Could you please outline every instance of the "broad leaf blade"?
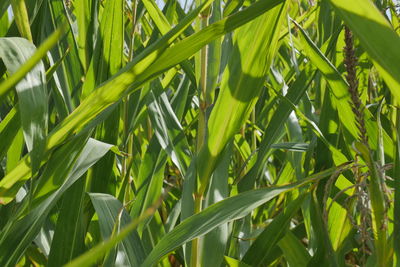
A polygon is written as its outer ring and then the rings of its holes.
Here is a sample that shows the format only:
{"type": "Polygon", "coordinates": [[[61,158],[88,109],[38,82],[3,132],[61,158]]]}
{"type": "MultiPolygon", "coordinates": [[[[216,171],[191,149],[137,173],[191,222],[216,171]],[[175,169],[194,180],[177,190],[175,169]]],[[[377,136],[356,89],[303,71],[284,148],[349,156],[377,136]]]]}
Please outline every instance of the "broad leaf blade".
{"type": "Polygon", "coordinates": [[[2,252],[0,255],[0,264],[4,266],[15,265],[18,260],[35,237],[39,231],[48,214],[66,190],[78,179],[98,160],[109,150],[111,146],[91,139],[83,147],[81,143],[86,141],[86,136],[80,136],[64,146],[57,151],[52,159],[40,179],[37,192],[35,192],[31,210],[27,209],[29,204],[28,197],[25,198],[22,209],[14,218],[14,220],[9,220],[7,226],[3,228],[0,234],[0,247],[2,252]]]}
{"type": "MultiPolygon", "coordinates": [[[[125,226],[130,223],[131,219],[129,215],[119,201],[110,195],[98,193],[90,193],[90,198],[99,217],[100,228],[103,240],[110,238],[113,233],[113,231],[118,219],[118,229],[116,233],[117,235],[119,232],[119,228],[125,226]]],[[[145,253],[139,236],[137,232],[133,230],[122,242],[118,249],[118,256],[114,254],[117,258],[116,264],[120,265],[135,266],[139,266],[143,261],[145,257],[145,253]]]]}
{"type": "Polygon", "coordinates": [[[391,91],[398,101],[400,100],[400,70],[397,63],[400,62],[400,38],[392,28],[388,22],[370,0],[355,0],[351,1],[341,0],[329,0],[330,3],[360,40],[361,44],[374,61],[374,62],[385,81],[388,84],[391,91]]]}
{"type": "Polygon", "coordinates": [[[221,152],[227,143],[242,126],[253,108],[261,91],[269,67],[276,52],[280,30],[286,9],[286,5],[281,3],[276,6],[269,11],[238,30],[235,34],[235,40],[234,49],[227,67],[223,75],[221,83],[221,92],[214,107],[209,119],[208,124],[207,140],[199,154],[198,163],[199,177],[201,185],[200,193],[203,193],[206,187],[211,174],[217,162],[221,152]]]}
{"type": "MultiPolygon", "coordinates": [[[[212,205],[200,212],[188,218],[168,233],[162,239],[151,252],[146,259],[142,266],[150,266],[154,264],[163,256],[174,249],[199,236],[204,235],[223,223],[240,218],[245,216],[255,208],[270,200],[280,194],[294,189],[298,187],[323,178],[332,174],[339,169],[332,167],[331,169],[321,172],[299,182],[279,187],[272,187],[248,191],[226,199],[212,205]]],[[[342,168],[348,165],[343,165],[342,168]]]]}
{"type": "MultiPolygon", "coordinates": [[[[36,172],[39,167],[45,144],[48,127],[47,119],[48,115],[47,94],[45,69],[43,63],[39,62],[36,66],[32,68],[20,82],[16,86],[16,90],[18,95],[21,119],[24,136],[28,151],[34,151],[31,153],[32,165],[32,171],[36,172]]],[[[36,47],[26,39],[14,37],[15,38],[0,38],[0,56],[11,74],[15,73],[36,51],[36,47]]]]}
{"type": "Polygon", "coordinates": [[[252,244],[248,251],[246,253],[242,260],[244,262],[252,266],[260,266],[269,257],[271,257],[270,253],[271,253],[273,249],[282,238],[289,229],[289,225],[291,220],[301,206],[305,198],[306,194],[302,194],[301,196],[291,202],[284,211],[283,211],[275,218],[271,222],[252,244]]]}

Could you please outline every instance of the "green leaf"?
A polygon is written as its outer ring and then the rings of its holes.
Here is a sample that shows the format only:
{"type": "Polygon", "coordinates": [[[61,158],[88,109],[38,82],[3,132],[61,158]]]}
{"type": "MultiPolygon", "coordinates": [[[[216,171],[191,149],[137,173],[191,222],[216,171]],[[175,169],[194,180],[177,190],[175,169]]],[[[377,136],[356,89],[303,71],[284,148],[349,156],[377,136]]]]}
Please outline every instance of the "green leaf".
{"type": "MultiPolygon", "coordinates": [[[[24,78],[26,74],[32,70],[41,59],[45,57],[47,52],[54,46],[61,37],[63,33],[62,28],[59,28],[43,43],[37,49],[35,53],[28,58],[24,65],[17,69],[15,68],[16,72],[3,82],[0,85],[0,100],[4,98],[16,84],[24,78]]],[[[4,53],[3,48],[0,52],[3,54],[4,53]]],[[[6,50],[8,49],[6,46],[6,50]]]]}
{"type": "Polygon", "coordinates": [[[85,72],[88,69],[91,56],[92,56],[93,48],[94,18],[96,8],[97,4],[97,0],[96,1],[88,0],[78,1],[75,4],[75,14],[77,19],[78,31],[78,41],[77,39],[78,47],[78,52],[81,63],[85,72]]]}
{"type": "MultiPolygon", "coordinates": [[[[133,218],[136,218],[143,214],[157,199],[160,195],[163,185],[165,165],[167,160],[167,156],[165,152],[161,147],[157,139],[153,137],[150,142],[142,160],[142,162],[139,169],[138,176],[135,182],[135,187],[137,188],[136,197],[131,209],[130,213],[133,218]]],[[[139,223],[138,229],[142,233],[143,228],[149,221],[146,219],[139,223]]]]}
{"type": "Polygon", "coordinates": [[[59,213],[58,215],[56,227],[54,231],[54,235],[51,242],[50,253],[49,253],[47,266],[62,266],[83,252],[85,248],[85,233],[86,229],[84,227],[83,216],[85,189],[85,179],[79,179],[66,191],[63,197],[59,213]]]}
{"type": "MultiPolygon", "coordinates": [[[[48,115],[47,94],[45,69],[42,62],[36,64],[16,86],[16,90],[18,95],[21,119],[21,123],[24,134],[25,142],[28,149],[31,153],[32,167],[32,172],[35,173],[39,167],[45,144],[48,127],[47,119],[48,115]]],[[[0,38],[0,57],[11,74],[17,73],[21,66],[29,60],[36,53],[36,47],[30,42],[22,38],[12,37],[14,38],[0,38]]]]}
{"type": "Polygon", "coordinates": [[[159,30],[161,34],[166,34],[171,28],[170,24],[165,16],[159,8],[156,2],[152,0],[143,0],[143,3],[147,11],[154,22],[156,26],[159,30]]]}
{"type": "MultiPolygon", "coordinates": [[[[269,122],[265,131],[267,133],[263,138],[260,145],[257,160],[254,166],[242,179],[239,183],[239,190],[244,191],[252,189],[254,185],[254,183],[266,162],[269,156],[273,144],[277,142],[283,128],[284,124],[292,111],[292,106],[284,101],[280,103],[269,122]]],[[[308,85],[315,75],[307,72],[303,70],[294,82],[290,86],[286,95],[286,98],[290,100],[292,103],[297,104],[305,93],[308,85]]]]}
{"type": "Polygon", "coordinates": [[[7,12],[1,12],[2,8],[0,5],[0,14],[3,14],[1,15],[0,16],[0,37],[4,37],[7,33],[9,27],[8,14],[7,12]]]}
{"type": "MultiPolygon", "coordinates": [[[[123,59],[124,31],[124,16],[122,16],[124,8],[124,0],[117,0],[115,1],[107,1],[104,8],[102,18],[97,36],[96,44],[92,59],[87,74],[86,79],[82,89],[82,100],[97,87],[101,83],[105,81],[118,72],[124,65],[123,59]]],[[[115,177],[113,173],[113,167],[115,163],[115,153],[109,152],[105,157],[98,162],[91,171],[89,175],[91,182],[91,191],[96,192],[111,193],[115,192],[115,177]]],[[[107,117],[105,121],[96,128],[95,139],[112,144],[117,145],[119,129],[120,110],[117,106],[107,117]]]]}
{"type": "Polygon", "coordinates": [[[131,231],[135,230],[137,226],[140,222],[148,217],[153,215],[156,211],[159,204],[157,203],[145,211],[143,215],[138,218],[132,220],[127,226],[120,230],[120,232],[111,238],[99,244],[87,252],[83,254],[66,265],[66,267],[73,267],[92,266],[116,245],[129,235],[131,231]]]}
{"type": "MultiPolygon", "coordinates": [[[[207,56],[207,72],[206,79],[207,77],[206,88],[206,97],[207,103],[213,103],[214,98],[215,90],[219,81],[220,75],[221,55],[222,47],[221,38],[217,38],[217,39],[213,41],[208,45],[207,56]]],[[[212,12],[209,21],[210,24],[216,22],[222,18],[221,3],[222,1],[218,0],[213,2],[212,8],[212,12]]]]}
{"type": "Polygon", "coordinates": [[[360,40],[362,46],[373,60],[375,65],[390,89],[392,94],[396,97],[397,101],[400,101],[400,70],[397,66],[400,61],[400,38],[393,29],[386,19],[374,5],[372,1],[358,0],[351,1],[341,0],[329,0],[329,2],[335,9],[345,22],[360,40]]]}
{"type": "Polygon", "coordinates": [[[286,5],[281,3],[274,7],[268,12],[254,20],[237,31],[234,36],[234,51],[222,77],[220,94],[208,120],[207,139],[199,154],[198,161],[198,168],[200,183],[200,194],[203,194],[206,188],[212,172],[217,163],[221,153],[227,143],[245,122],[255,104],[263,86],[265,78],[277,49],[278,45],[278,39],[283,19],[285,17],[286,5]],[[248,90],[249,86],[253,90],[248,90]]]}
{"type": "Polygon", "coordinates": [[[11,2],[11,0],[5,0],[1,2],[0,5],[0,16],[4,16],[3,15],[7,10],[8,9],[11,2]]]}
{"type": "Polygon", "coordinates": [[[123,64],[123,43],[124,23],[123,25],[124,17],[120,14],[123,14],[124,1],[120,0],[113,1],[107,1],[104,8],[102,19],[100,22],[99,32],[97,34],[97,38],[95,48],[85,80],[85,81],[82,87],[82,99],[86,98],[97,86],[108,79],[122,68],[123,64]]]}
{"type": "MultiPolygon", "coordinates": [[[[162,35],[165,35],[172,28],[166,17],[159,8],[156,2],[152,0],[143,0],[142,2],[149,14],[152,20],[154,21],[155,25],[162,35]]],[[[179,64],[183,67],[182,68],[188,75],[192,81],[195,81],[194,75],[190,64],[188,61],[184,61],[179,64]]],[[[169,71],[176,72],[176,69],[172,69],[169,71]]]]}
{"type": "Polygon", "coordinates": [[[270,257],[274,247],[285,235],[288,230],[289,232],[289,225],[293,217],[297,212],[301,206],[305,198],[306,194],[301,194],[298,198],[294,200],[275,218],[271,222],[252,244],[244,256],[242,261],[252,266],[260,266],[264,261],[270,257]]]}
{"type": "Polygon", "coordinates": [[[78,96],[75,92],[81,85],[81,81],[83,73],[81,63],[79,59],[77,44],[73,28],[72,22],[69,17],[68,11],[63,1],[44,1],[47,11],[45,17],[46,18],[41,28],[44,32],[44,34],[48,34],[58,27],[64,27],[66,33],[64,38],[60,39],[57,47],[52,52],[54,58],[60,59],[65,52],[65,51],[69,50],[69,52],[62,64],[62,68],[58,72],[62,90],[68,106],[72,109],[73,106],[79,104],[78,96]],[[73,97],[74,103],[72,103],[71,97],[73,97]]]}
{"type": "Polygon", "coordinates": [[[12,142],[16,136],[21,126],[20,117],[18,109],[18,107],[14,107],[14,108],[10,110],[0,124],[0,140],[2,140],[2,142],[0,142],[0,159],[2,159],[5,155],[9,147],[11,146],[12,142]]]}
{"type": "MultiPolygon", "coordinates": [[[[103,240],[105,240],[120,232],[120,228],[123,228],[131,222],[130,216],[120,202],[111,195],[98,193],[89,193],[90,197],[99,219],[100,228],[103,240]],[[116,226],[117,230],[113,230],[116,226]]],[[[132,231],[120,244],[115,252],[109,252],[109,258],[115,257],[111,262],[111,265],[114,265],[114,261],[116,260],[115,264],[127,266],[138,266],[142,263],[146,256],[139,236],[136,231],[132,231]]]]}
{"type": "MultiPolygon", "coordinates": [[[[200,261],[202,266],[220,265],[223,261],[229,235],[228,223],[224,223],[215,228],[200,239],[201,257],[200,261]],[[211,251],[210,248],[214,248],[211,251]]],[[[232,145],[228,145],[224,151],[224,155],[221,161],[217,166],[213,174],[207,194],[203,203],[203,207],[205,208],[221,201],[229,196],[228,180],[229,176],[229,169],[230,159],[232,152],[232,145]]]]}
{"type": "Polygon", "coordinates": [[[343,124],[355,139],[358,137],[358,130],[357,126],[355,122],[355,116],[352,111],[350,103],[351,101],[350,95],[348,89],[348,84],[341,75],[336,68],[326,57],[314,43],[310,38],[303,28],[295,22],[294,22],[299,29],[300,37],[301,42],[302,40],[302,47],[304,51],[306,56],[308,56],[313,64],[320,70],[327,80],[330,86],[331,91],[334,96],[334,100],[336,104],[340,119],[343,124]]]}
{"type": "MultiPolygon", "coordinates": [[[[394,194],[394,220],[393,241],[394,257],[396,266],[400,266],[400,244],[394,240],[400,240],[400,179],[396,179],[394,186],[395,191],[394,194]]],[[[394,175],[399,178],[400,172],[400,111],[397,109],[396,115],[396,119],[394,127],[394,131],[396,135],[397,140],[396,145],[394,168],[394,175]]]]}
{"type": "Polygon", "coordinates": [[[244,217],[254,209],[270,200],[276,196],[312,182],[321,179],[330,175],[342,168],[346,168],[347,164],[340,167],[329,169],[309,177],[299,182],[279,187],[272,187],[248,191],[226,199],[212,205],[200,212],[188,218],[182,222],[170,232],[165,235],[148,256],[142,266],[151,266],[156,263],[159,259],[174,249],[199,236],[206,234],[216,227],[227,222],[244,217]]]}
{"type": "Polygon", "coordinates": [[[333,250],[331,241],[328,234],[327,230],[324,226],[324,220],[323,216],[321,212],[321,206],[318,200],[314,191],[309,200],[306,202],[307,206],[310,210],[312,230],[312,238],[315,243],[313,246],[316,250],[313,256],[308,263],[308,267],[315,266],[328,266],[337,267],[338,265],[337,253],[333,250]]]}
{"type": "Polygon", "coordinates": [[[240,261],[230,257],[226,256],[224,257],[225,261],[229,267],[250,267],[250,265],[248,265],[240,261]]]}
{"type": "MultiPolygon", "coordinates": [[[[335,67],[314,43],[303,29],[297,23],[297,26],[300,30],[300,35],[304,51],[311,61],[321,72],[330,85],[329,87],[333,95],[333,102],[336,104],[339,115],[340,121],[352,136],[352,140],[348,140],[350,144],[353,140],[357,140],[359,135],[354,113],[350,105],[351,101],[347,83],[335,67]]],[[[378,130],[376,124],[373,120],[372,114],[366,109],[364,110],[367,133],[372,149],[376,148],[378,144],[377,135],[378,130]]],[[[393,144],[386,132],[384,132],[383,135],[386,154],[391,158],[393,158],[393,144]]]]}
{"type": "Polygon", "coordinates": [[[148,110],[155,134],[162,148],[167,152],[171,159],[178,168],[180,172],[184,175],[190,163],[191,156],[191,152],[182,127],[170,104],[167,96],[165,93],[161,93],[162,91],[161,85],[156,80],[154,86],[159,88],[149,92],[148,97],[148,110]]]}
{"type": "MultiPolygon", "coordinates": [[[[179,24],[166,35],[137,56],[135,60],[129,64],[117,74],[99,87],[83,101],[79,107],[64,120],[49,134],[46,149],[47,153],[63,142],[70,136],[83,128],[92,121],[96,124],[105,119],[100,113],[105,111],[124,96],[155,75],[170,67],[175,65],[191,56],[203,46],[218,37],[242,25],[260,15],[267,10],[272,8],[283,0],[278,0],[274,1],[259,1],[246,9],[211,25],[198,33],[191,36],[171,47],[164,52],[165,48],[183,32],[185,28],[189,26],[198,13],[206,8],[211,2],[206,2],[201,6],[193,11],[179,24]],[[94,119],[99,116],[98,120],[94,119]]],[[[16,168],[0,181],[0,200],[5,203],[11,201],[21,184],[28,179],[29,167],[29,158],[25,157],[16,168]]]]}
{"type": "Polygon", "coordinates": [[[289,264],[294,265],[303,266],[307,266],[308,262],[311,258],[308,252],[301,242],[300,241],[291,231],[287,231],[286,233],[278,243],[278,244],[282,251],[285,257],[289,264]]]}
{"type": "MultiPolygon", "coordinates": [[[[23,152],[25,146],[24,141],[23,132],[21,128],[19,128],[19,129],[16,133],[12,142],[8,143],[9,147],[7,153],[7,158],[6,171],[8,172],[11,170],[15,168],[19,161],[23,152]]],[[[18,122],[19,125],[21,123],[20,122],[19,118],[17,118],[18,122]]]]}
{"type": "Polygon", "coordinates": [[[282,149],[297,152],[305,152],[308,150],[309,146],[309,144],[305,143],[287,142],[285,143],[281,143],[273,144],[271,147],[275,149],[282,149]]]}
{"type": "Polygon", "coordinates": [[[29,207],[30,201],[28,194],[25,198],[19,211],[7,224],[0,233],[0,246],[2,253],[0,253],[0,265],[5,266],[15,265],[20,257],[38,233],[51,209],[57,204],[57,202],[67,189],[76,181],[98,160],[110,149],[110,145],[91,139],[83,147],[82,144],[87,138],[83,135],[71,141],[55,152],[54,156],[49,162],[48,166],[38,181],[37,190],[33,195],[32,207],[29,207]]]}

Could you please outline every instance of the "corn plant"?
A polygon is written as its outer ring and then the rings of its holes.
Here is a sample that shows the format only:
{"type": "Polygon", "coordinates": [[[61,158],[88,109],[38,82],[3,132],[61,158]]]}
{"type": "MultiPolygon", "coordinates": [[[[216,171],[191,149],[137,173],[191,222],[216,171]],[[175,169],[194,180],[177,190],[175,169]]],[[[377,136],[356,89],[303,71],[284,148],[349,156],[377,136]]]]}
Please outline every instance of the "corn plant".
{"type": "Polygon", "coordinates": [[[200,0],[193,1],[116,0],[0,0],[0,266],[296,266],[400,266],[400,4],[394,0],[200,0]]]}

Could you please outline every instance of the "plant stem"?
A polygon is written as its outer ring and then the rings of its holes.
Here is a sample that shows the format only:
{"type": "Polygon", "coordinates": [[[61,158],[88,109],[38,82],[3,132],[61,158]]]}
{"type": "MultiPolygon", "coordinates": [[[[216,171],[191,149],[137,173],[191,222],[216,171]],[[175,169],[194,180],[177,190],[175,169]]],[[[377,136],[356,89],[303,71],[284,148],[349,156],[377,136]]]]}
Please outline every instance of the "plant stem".
{"type": "MultiPolygon", "coordinates": [[[[208,63],[207,56],[207,52],[208,48],[206,46],[201,49],[200,54],[200,79],[199,83],[200,91],[200,105],[198,127],[197,148],[198,152],[203,145],[206,134],[207,119],[206,116],[206,110],[209,105],[207,101],[207,67],[208,63]]],[[[202,15],[201,19],[200,30],[208,25],[208,17],[202,15]]]]}
{"type": "MultiPolygon", "coordinates": [[[[200,255],[199,242],[199,238],[195,238],[194,240],[193,238],[192,244],[191,259],[190,264],[192,267],[196,267],[200,266],[200,255]]],[[[202,196],[198,194],[195,194],[195,201],[194,214],[199,213],[201,210],[202,196]]]]}
{"type": "Polygon", "coordinates": [[[27,39],[31,42],[33,42],[33,40],[29,22],[29,19],[26,6],[24,0],[12,0],[11,3],[14,16],[16,24],[21,35],[23,37],[27,39]]]}
{"type": "MultiPolygon", "coordinates": [[[[200,51],[200,59],[195,63],[198,63],[200,70],[199,85],[200,89],[199,106],[198,130],[197,133],[197,152],[199,152],[204,144],[206,136],[207,126],[207,109],[210,104],[207,99],[207,86],[208,52],[208,47],[204,46],[200,51]]],[[[195,238],[192,242],[191,260],[190,265],[194,267],[200,266],[200,259],[199,238],[195,238]]],[[[195,200],[194,214],[200,213],[201,209],[201,202],[203,198],[204,191],[200,189],[205,185],[197,185],[195,191],[195,200]]],[[[200,14],[199,24],[198,31],[208,26],[209,8],[200,14]]],[[[201,1],[196,4],[200,5],[201,1]]]]}

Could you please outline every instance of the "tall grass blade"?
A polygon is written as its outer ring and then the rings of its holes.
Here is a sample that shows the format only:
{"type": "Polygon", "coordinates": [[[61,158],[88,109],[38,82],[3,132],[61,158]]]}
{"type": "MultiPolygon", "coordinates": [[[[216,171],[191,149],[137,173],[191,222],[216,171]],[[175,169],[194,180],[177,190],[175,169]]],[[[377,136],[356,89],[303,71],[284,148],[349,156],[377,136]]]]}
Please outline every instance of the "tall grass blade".
{"type": "Polygon", "coordinates": [[[56,155],[51,159],[50,163],[38,182],[37,189],[33,195],[32,207],[28,207],[30,200],[26,197],[20,208],[18,213],[10,220],[0,233],[0,247],[2,252],[0,256],[0,263],[4,266],[15,265],[24,252],[38,233],[50,211],[57,203],[57,201],[72,184],[78,179],[98,160],[111,148],[111,146],[91,139],[83,147],[81,143],[86,141],[86,136],[82,136],[65,145],[62,149],[57,151],[56,155]]]}
{"type": "Polygon", "coordinates": [[[199,194],[203,194],[210,178],[211,174],[219,159],[221,153],[227,143],[244,123],[253,107],[261,90],[265,77],[277,48],[278,35],[283,18],[287,7],[283,4],[279,4],[267,13],[241,28],[236,32],[234,42],[234,51],[231,55],[231,59],[223,75],[221,83],[221,92],[210,116],[207,133],[208,137],[204,146],[199,153],[198,163],[199,179],[199,194]],[[249,85],[253,90],[248,90],[249,85]],[[255,40],[256,35],[259,39],[255,40]]]}
{"type": "MultiPolygon", "coordinates": [[[[21,119],[21,123],[27,148],[31,152],[32,168],[33,174],[38,170],[43,152],[48,129],[48,124],[47,120],[48,114],[48,101],[45,70],[42,62],[40,62],[30,70],[23,79],[16,84],[16,91],[18,95],[21,119]]],[[[16,73],[20,67],[30,59],[36,53],[36,47],[31,43],[25,39],[21,38],[0,38],[0,55],[9,72],[12,74],[16,73]]]]}
{"type": "MultiPolygon", "coordinates": [[[[103,240],[105,240],[120,232],[120,228],[124,228],[131,223],[131,218],[122,205],[118,200],[107,194],[95,193],[90,193],[90,198],[99,217],[100,228],[103,240]]],[[[138,234],[136,231],[132,231],[121,243],[115,251],[111,251],[107,254],[111,261],[108,261],[112,267],[115,264],[119,265],[138,266],[143,262],[146,256],[142,243],[138,234]]]]}
{"type": "Polygon", "coordinates": [[[311,176],[303,181],[279,187],[272,187],[248,191],[226,199],[212,205],[200,212],[188,218],[163,237],[163,238],[149,254],[142,266],[150,266],[162,257],[172,250],[185,243],[199,236],[206,234],[216,227],[222,224],[245,216],[255,208],[272,199],[279,194],[287,192],[306,184],[323,178],[330,175],[339,169],[347,165],[337,168],[333,168],[311,176]]]}
{"type": "Polygon", "coordinates": [[[396,67],[400,59],[400,52],[398,48],[400,45],[400,38],[385,18],[371,1],[355,0],[356,1],[336,0],[329,0],[329,2],[335,9],[354,33],[360,40],[362,46],[373,60],[375,65],[378,69],[383,78],[388,85],[392,93],[399,102],[400,96],[400,70],[396,67]]]}

